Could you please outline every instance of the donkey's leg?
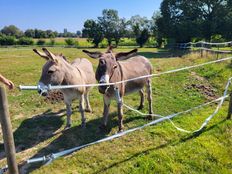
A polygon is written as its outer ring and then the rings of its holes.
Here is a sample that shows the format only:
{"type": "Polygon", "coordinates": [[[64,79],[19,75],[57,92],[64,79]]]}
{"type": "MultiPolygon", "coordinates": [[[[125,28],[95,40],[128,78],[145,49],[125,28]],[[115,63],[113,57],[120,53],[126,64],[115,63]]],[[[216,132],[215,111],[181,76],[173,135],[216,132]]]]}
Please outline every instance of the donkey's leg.
{"type": "Polygon", "coordinates": [[[144,91],[142,88],[139,92],[140,96],[140,104],[138,108],[138,110],[139,110],[143,109],[144,105],[144,97],[145,99],[144,95],[144,91]]]}
{"type": "Polygon", "coordinates": [[[89,100],[89,93],[87,90],[86,94],[84,94],[85,101],[86,105],[85,111],[88,112],[92,112],[92,111],[89,100]]]}
{"type": "Polygon", "coordinates": [[[100,129],[105,129],[108,121],[109,111],[111,100],[110,98],[104,95],[103,97],[104,103],[103,117],[102,124],[100,127],[100,129]]]}
{"type": "Polygon", "coordinates": [[[72,100],[69,99],[68,96],[63,93],[64,99],[64,101],[66,105],[66,109],[67,121],[65,129],[66,129],[70,128],[72,123],[71,122],[72,109],[71,106],[72,100]]]}
{"type": "Polygon", "coordinates": [[[66,103],[66,107],[67,121],[65,129],[66,128],[70,128],[72,123],[71,120],[72,110],[71,105],[71,101],[70,103],[68,102],[66,103]]]}
{"type": "Polygon", "coordinates": [[[118,112],[118,124],[119,132],[122,132],[123,130],[123,101],[121,97],[121,103],[119,103],[117,104],[118,112]]]}
{"type": "Polygon", "coordinates": [[[146,87],[147,85],[147,96],[149,107],[149,117],[148,118],[152,119],[152,115],[150,114],[153,114],[152,103],[152,89],[151,82],[152,84],[151,79],[148,79],[147,83],[146,87]]]}
{"type": "Polygon", "coordinates": [[[85,106],[84,105],[84,94],[81,94],[80,96],[79,103],[79,107],[81,115],[82,123],[83,124],[81,124],[83,128],[86,126],[86,122],[84,121],[86,121],[84,113],[85,106]]]}

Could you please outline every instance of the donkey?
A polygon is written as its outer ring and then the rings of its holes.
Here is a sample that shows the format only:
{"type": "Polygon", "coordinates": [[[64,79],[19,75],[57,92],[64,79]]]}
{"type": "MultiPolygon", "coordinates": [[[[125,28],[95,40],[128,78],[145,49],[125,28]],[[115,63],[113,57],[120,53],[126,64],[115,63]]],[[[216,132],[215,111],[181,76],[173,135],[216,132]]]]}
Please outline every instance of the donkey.
{"type": "MultiPolygon", "coordinates": [[[[41,76],[39,82],[39,86],[42,88],[37,91],[42,95],[46,96],[48,92],[41,90],[46,85],[70,85],[87,84],[91,84],[95,83],[95,79],[94,72],[91,62],[84,58],[77,58],[70,64],[62,54],[56,55],[49,51],[45,48],[42,48],[43,52],[39,52],[37,49],[33,49],[34,52],[43,58],[47,61],[43,67],[41,76]]],[[[65,129],[71,128],[71,117],[72,111],[71,104],[73,99],[79,99],[79,108],[81,115],[82,123],[82,127],[85,127],[85,123],[86,119],[84,113],[84,109],[87,113],[92,111],[89,100],[89,92],[91,89],[91,87],[76,87],[78,88],[64,89],[60,89],[63,94],[64,98],[65,105],[66,103],[67,123],[65,129]],[[85,107],[85,102],[86,104],[86,110],[85,107]]]]}
{"type": "MultiPolygon", "coordinates": [[[[91,52],[87,50],[82,51],[92,58],[99,59],[99,63],[95,75],[95,77],[99,83],[112,83],[125,80],[147,75],[152,74],[153,68],[149,60],[142,56],[136,56],[137,48],[129,52],[113,53],[111,46],[106,53],[96,52],[91,52]]],[[[147,90],[147,97],[149,105],[149,118],[151,118],[151,114],[153,113],[152,108],[152,95],[151,78],[147,78],[139,79],[115,85],[109,85],[99,86],[99,92],[103,94],[104,105],[102,126],[101,124],[100,129],[105,129],[107,124],[111,99],[115,98],[115,87],[117,87],[121,98],[125,95],[129,94],[133,92],[139,91],[140,97],[141,97],[140,102],[138,109],[142,109],[144,106],[144,94],[143,87],[146,86],[147,90]]],[[[123,116],[122,103],[118,102],[118,124],[119,132],[123,131],[123,116]]]]}

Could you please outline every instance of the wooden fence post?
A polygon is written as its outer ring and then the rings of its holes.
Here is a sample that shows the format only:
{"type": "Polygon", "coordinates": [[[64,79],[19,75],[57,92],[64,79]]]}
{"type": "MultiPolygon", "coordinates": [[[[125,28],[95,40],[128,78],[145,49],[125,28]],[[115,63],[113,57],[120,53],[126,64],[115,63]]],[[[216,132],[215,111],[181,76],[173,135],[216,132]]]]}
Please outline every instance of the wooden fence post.
{"type": "Polygon", "coordinates": [[[232,111],[232,92],[230,95],[229,107],[228,112],[227,119],[231,119],[232,111]]]}
{"type": "Polygon", "coordinates": [[[200,47],[201,55],[201,59],[203,56],[203,43],[201,43],[201,49],[200,47]]]}
{"type": "Polygon", "coordinates": [[[5,88],[1,86],[0,87],[0,119],[2,130],[4,143],[4,147],[7,159],[9,174],[18,174],[18,167],[16,161],[16,157],[15,146],[13,136],[11,123],[9,114],[7,97],[6,95],[5,88]]]}

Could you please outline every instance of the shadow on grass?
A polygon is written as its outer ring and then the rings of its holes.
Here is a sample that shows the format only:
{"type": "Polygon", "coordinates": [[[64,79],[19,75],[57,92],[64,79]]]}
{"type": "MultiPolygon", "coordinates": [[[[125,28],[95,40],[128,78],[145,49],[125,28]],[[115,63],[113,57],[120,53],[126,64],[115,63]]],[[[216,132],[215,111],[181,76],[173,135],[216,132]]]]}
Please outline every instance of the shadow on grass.
{"type": "MultiPolygon", "coordinates": [[[[103,117],[100,117],[96,119],[88,121],[86,125],[86,128],[82,128],[81,126],[76,126],[62,132],[60,136],[49,144],[49,145],[42,149],[36,154],[31,158],[35,158],[40,157],[53,153],[56,153],[60,151],[66,150],[71,148],[93,142],[106,137],[108,135],[112,128],[117,127],[118,125],[117,116],[115,119],[116,112],[109,114],[110,119],[106,130],[104,131],[99,132],[99,125],[101,124],[102,118],[103,117]]],[[[22,164],[21,169],[22,173],[29,173],[36,169],[40,168],[40,167],[45,164],[41,163],[36,163],[38,164],[22,164]]]]}
{"type": "MultiPolygon", "coordinates": [[[[63,120],[62,122],[61,116],[65,115],[64,110],[61,110],[57,112],[53,112],[50,110],[48,110],[43,113],[39,115],[33,116],[32,118],[26,119],[22,122],[20,126],[15,130],[13,134],[15,141],[16,152],[20,152],[30,148],[49,138],[53,136],[53,133],[57,130],[63,125],[63,120]]],[[[5,158],[4,145],[0,143],[0,151],[1,151],[0,155],[0,159],[1,159],[5,158]]]]}
{"type": "Polygon", "coordinates": [[[169,146],[175,146],[179,144],[184,143],[188,141],[198,137],[199,136],[203,133],[207,132],[215,128],[224,123],[228,119],[224,119],[216,124],[204,129],[201,131],[200,132],[191,134],[192,135],[185,136],[179,139],[175,140],[168,141],[168,142],[157,146],[152,148],[147,149],[143,151],[136,153],[129,157],[124,160],[114,163],[108,166],[107,167],[95,172],[92,172],[95,174],[104,172],[112,168],[129,161],[140,156],[141,154],[146,155],[155,150],[157,150],[168,147],[169,146]]]}
{"type": "Polygon", "coordinates": [[[190,53],[190,51],[173,50],[160,50],[162,51],[154,52],[139,52],[138,54],[143,56],[149,59],[150,58],[172,58],[181,57],[185,55],[190,53]]]}

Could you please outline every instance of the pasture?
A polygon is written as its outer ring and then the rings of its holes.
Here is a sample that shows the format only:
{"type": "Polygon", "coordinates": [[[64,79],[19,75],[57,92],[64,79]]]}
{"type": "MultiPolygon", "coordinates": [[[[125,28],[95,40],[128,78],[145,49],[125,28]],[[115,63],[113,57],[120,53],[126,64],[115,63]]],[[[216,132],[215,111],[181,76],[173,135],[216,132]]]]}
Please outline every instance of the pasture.
{"type": "MultiPolygon", "coordinates": [[[[86,113],[87,121],[86,129],[81,128],[81,117],[77,107],[77,101],[73,105],[74,114],[72,115],[73,125],[68,131],[61,132],[65,126],[66,119],[65,112],[65,106],[62,102],[53,104],[44,100],[36,91],[20,91],[16,88],[12,91],[8,91],[9,108],[13,127],[17,153],[17,159],[21,164],[23,173],[33,172],[37,174],[54,173],[60,174],[65,173],[232,173],[232,120],[227,120],[228,100],[224,103],[222,108],[201,134],[195,135],[179,132],[167,121],[158,124],[130,134],[115,140],[88,147],[65,157],[56,160],[46,167],[40,164],[26,165],[22,161],[32,157],[38,157],[88,143],[116,133],[117,129],[116,101],[111,104],[109,124],[106,132],[98,132],[98,126],[100,125],[103,107],[102,97],[95,87],[90,94],[90,102],[94,113],[86,113]]],[[[220,97],[223,93],[228,78],[232,76],[232,65],[230,60],[186,71],[154,77],[152,82],[153,96],[153,109],[156,114],[165,115],[185,110],[220,97]]],[[[46,62],[29,48],[8,49],[0,48],[0,73],[13,81],[17,85],[36,85],[40,77],[42,65],[46,62]]],[[[202,59],[199,53],[177,52],[152,48],[141,48],[138,53],[145,56],[152,62],[155,73],[201,63],[216,59],[216,55],[205,53],[202,59]]],[[[214,110],[217,104],[213,104],[188,114],[182,115],[173,119],[175,124],[188,130],[196,130],[214,110]]],[[[138,114],[124,108],[124,122],[125,130],[145,124],[149,121],[138,114]]],[[[99,61],[89,58],[83,53],[81,49],[56,47],[48,49],[55,53],[63,53],[70,61],[77,57],[84,57],[90,59],[95,69],[99,61]]],[[[125,103],[136,108],[139,104],[139,95],[132,94],[124,98],[125,103]]],[[[0,134],[1,138],[0,157],[0,167],[5,164],[2,134],[0,134]]],[[[146,113],[148,109],[147,100],[142,112],[146,113]]],[[[128,51],[131,49],[116,49],[115,52],[128,51]]],[[[96,49],[102,52],[106,49],[96,49]]],[[[220,55],[226,57],[232,55],[220,55]]]]}

